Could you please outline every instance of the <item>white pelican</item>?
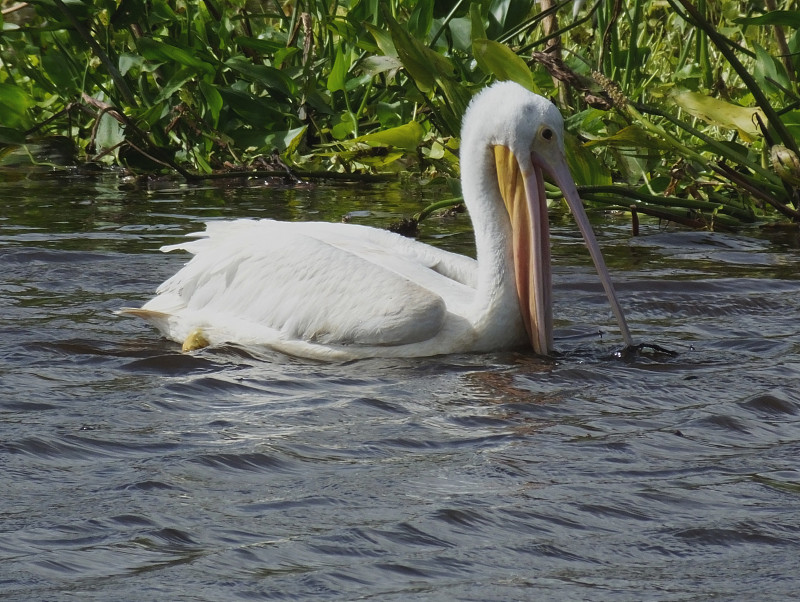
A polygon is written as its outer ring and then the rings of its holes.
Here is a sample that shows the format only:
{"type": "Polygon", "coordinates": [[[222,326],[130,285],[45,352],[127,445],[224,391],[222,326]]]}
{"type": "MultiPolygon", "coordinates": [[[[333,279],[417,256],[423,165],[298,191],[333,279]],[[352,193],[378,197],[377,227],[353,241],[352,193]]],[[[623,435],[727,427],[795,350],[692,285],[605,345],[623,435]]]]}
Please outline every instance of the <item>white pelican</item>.
{"type": "Polygon", "coordinates": [[[599,249],[564,158],[563,119],[554,104],[514,83],[501,81],[484,90],[472,100],[464,118],[460,158],[463,199],[473,222],[477,260],[442,250],[387,231],[359,225],[309,222],[297,223],[245,219],[209,222],[204,232],[191,235],[198,240],[164,247],[163,251],[182,249],[195,256],[177,273],[158,288],[156,297],[139,309],[124,309],[121,313],[145,318],[169,338],[184,343],[184,351],[224,343],[262,345],[299,357],[340,360],[373,357],[414,357],[461,352],[498,350],[530,345],[537,354],[547,354],[553,347],[549,231],[542,172],[547,173],[561,189],[589,249],[627,346],[633,343],[599,249]]]}

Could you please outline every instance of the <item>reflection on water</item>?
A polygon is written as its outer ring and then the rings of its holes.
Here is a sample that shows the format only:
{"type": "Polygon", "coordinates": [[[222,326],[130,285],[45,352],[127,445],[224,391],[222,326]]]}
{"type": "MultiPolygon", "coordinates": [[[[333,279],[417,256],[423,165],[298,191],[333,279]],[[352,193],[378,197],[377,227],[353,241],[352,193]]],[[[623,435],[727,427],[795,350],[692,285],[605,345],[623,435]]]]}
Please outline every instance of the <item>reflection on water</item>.
{"type": "MultiPolygon", "coordinates": [[[[158,253],[158,247],[200,227],[202,220],[242,216],[337,220],[350,211],[355,221],[382,225],[417,210],[435,193],[395,186],[269,190],[259,187],[122,191],[115,179],[76,177],[15,179],[1,173],[0,269],[0,355],[3,491],[0,497],[0,591],[4,599],[193,599],[275,598],[497,600],[526,599],[789,599],[796,592],[800,499],[800,363],[798,251],[791,235],[693,233],[644,227],[642,237],[630,240],[624,220],[605,220],[600,235],[635,337],[679,351],[675,358],[654,354],[618,360],[619,337],[593,269],[568,218],[556,214],[554,232],[556,338],[561,355],[551,360],[513,352],[406,360],[371,360],[330,365],[302,361],[262,350],[229,347],[185,355],[137,321],[117,318],[112,311],[144,301],[186,258],[158,253]]],[[[422,237],[464,252],[471,242],[464,216],[426,223],[422,237]]]]}

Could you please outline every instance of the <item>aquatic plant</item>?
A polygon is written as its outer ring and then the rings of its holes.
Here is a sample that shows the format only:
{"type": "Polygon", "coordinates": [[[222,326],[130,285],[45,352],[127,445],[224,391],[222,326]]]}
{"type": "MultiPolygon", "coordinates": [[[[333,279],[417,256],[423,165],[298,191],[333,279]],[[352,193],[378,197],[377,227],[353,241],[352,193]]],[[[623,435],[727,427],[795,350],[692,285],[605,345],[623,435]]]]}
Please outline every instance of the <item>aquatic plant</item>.
{"type": "Polygon", "coordinates": [[[431,0],[235,1],[98,0],[39,0],[2,4],[3,29],[0,35],[0,152],[25,147],[34,161],[65,160],[118,164],[138,173],[177,173],[189,179],[258,172],[290,178],[314,176],[364,178],[407,172],[456,182],[460,118],[473,93],[494,78],[513,80],[559,103],[567,116],[569,161],[585,200],[603,207],[648,214],[694,227],[717,228],[766,221],[798,221],[800,102],[797,89],[800,12],[788,1],[622,0],[588,2],[501,0],[435,2],[431,0]]]}

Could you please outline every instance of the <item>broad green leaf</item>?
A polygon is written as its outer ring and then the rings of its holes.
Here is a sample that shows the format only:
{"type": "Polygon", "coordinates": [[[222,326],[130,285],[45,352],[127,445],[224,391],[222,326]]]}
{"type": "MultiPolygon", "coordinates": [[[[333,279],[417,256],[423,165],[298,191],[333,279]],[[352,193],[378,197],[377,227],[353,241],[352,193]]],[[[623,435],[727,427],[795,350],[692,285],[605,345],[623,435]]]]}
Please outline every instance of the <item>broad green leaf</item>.
{"type": "Polygon", "coordinates": [[[334,125],[331,129],[331,132],[334,137],[339,140],[343,140],[357,132],[357,123],[353,114],[347,111],[339,115],[339,122],[334,125]]]}
{"type": "Polygon", "coordinates": [[[58,95],[68,95],[74,92],[79,87],[79,80],[72,63],[62,52],[51,49],[50,51],[42,54],[42,66],[48,78],[55,84],[58,95]]]}
{"type": "Polygon", "coordinates": [[[383,55],[390,57],[398,57],[398,53],[396,49],[390,33],[369,23],[364,23],[365,28],[368,30],[375,40],[378,47],[383,55]]]}
{"type": "Polygon", "coordinates": [[[454,135],[458,135],[460,131],[462,119],[468,105],[472,97],[470,93],[463,83],[453,78],[442,78],[439,82],[443,92],[445,102],[440,104],[435,102],[439,107],[440,117],[444,118],[447,122],[447,130],[444,134],[454,135]]]}
{"type": "Polygon", "coordinates": [[[33,103],[32,99],[24,90],[17,86],[5,83],[0,83],[0,124],[3,125],[13,127],[20,125],[25,121],[26,111],[33,103]]]}
{"type": "Polygon", "coordinates": [[[144,62],[144,58],[140,55],[129,53],[124,53],[119,56],[118,63],[118,67],[121,75],[125,75],[134,67],[140,68],[144,62]]]}
{"type": "Polygon", "coordinates": [[[472,39],[472,24],[469,17],[454,18],[449,22],[448,26],[453,44],[453,48],[464,53],[469,53],[471,49],[472,39]]]}
{"type": "Polygon", "coordinates": [[[340,43],[337,49],[335,59],[327,80],[327,89],[332,92],[341,90],[345,90],[347,73],[351,64],[351,53],[349,50],[345,51],[340,43]]]}
{"type": "Polygon", "coordinates": [[[484,23],[484,19],[481,13],[480,5],[476,3],[471,3],[470,6],[471,32],[471,37],[472,41],[479,39],[487,39],[487,35],[484,23]]]}
{"type": "Polygon", "coordinates": [[[781,115],[781,119],[785,126],[796,139],[800,140],[800,110],[793,110],[795,111],[790,111],[781,115]]]}
{"type": "Polygon", "coordinates": [[[402,62],[395,56],[381,56],[366,56],[359,64],[360,68],[366,73],[373,77],[376,75],[389,71],[396,70],[402,67],[402,62]]]}
{"type": "Polygon", "coordinates": [[[295,92],[296,87],[293,81],[285,74],[281,71],[272,67],[264,65],[254,65],[249,61],[241,57],[232,57],[225,62],[225,65],[239,73],[250,81],[260,84],[269,90],[277,92],[287,97],[291,97],[295,92]]]}
{"type": "Polygon", "coordinates": [[[167,63],[176,62],[184,66],[209,75],[214,75],[215,71],[214,67],[210,64],[197,57],[194,50],[187,49],[150,38],[145,37],[137,38],[137,46],[141,54],[148,60],[167,63]]]}
{"type": "Polygon", "coordinates": [[[750,141],[761,134],[755,116],[758,113],[766,124],[766,119],[761,109],[744,107],[702,94],[683,90],[672,92],[671,97],[676,104],[692,115],[710,124],[729,129],[736,129],[745,140],[750,141]]]}
{"type": "Polygon", "coordinates": [[[286,131],[278,131],[270,133],[265,139],[265,146],[273,148],[282,153],[286,152],[291,153],[295,151],[299,145],[307,129],[306,125],[286,131]]]}
{"type": "Polygon", "coordinates": [[[586,185],[599,186],[610,185],[612,182],[612,177],[608,169],[590,150],[580,143],[578,139],[574,136],[567,134],[565,137],[565,149],[568,165],[571,173],[577,185],[586,185]]]}
{"type": "Polygon", "coordinates": [[[792,86],[787,75],[783,64],[767,52],[764,48],[757,44],[754,44],[756,52],[756,62],[753,75],[760,86],[771,93],[776,93],[780,91],[780,86],[784,89],[791,90],[792,86]]]}
{"type": "Polygon", "coordinates": [[[100,118],[95,139],[95,143],[98,151],[103,151],[111,149],[115,147],[125,140],[124,130],[121,124],[106,111],[100,118]]]}
{"type": "Polygon", "coordinates": [[[635,148],[648,148],[658,150],[664,150],[672,147],[658,139],[648,135],[642,128],[636,125],[632,125],[624,128],[612,135],[590,140],[583,145],[588,148],[594,146],[630,147],[635,148]]]}
{"type": "Polygon", "coordinates": [[[251,94],[231,87],[219,89],[225,104],[248,123],[254,126],[265,127],[275,123],[281,123],[285,121],[285,116],[274,108],[275,101],[268,98],[260,97],[255,97],[251,94]]]}
{"type": "Polygon", "coordinates": [[[415,150],[421,141],[424,135],[424,129],[418,122],[413,121],[403,125],[385,130],[361,136],[352,141],[356,143],[364,143],[374,146],[384,146],[393,147],[406,150],[415,150]]]}
{"type": "Polygon", "coordinates": [[[759,26],[766,25],[785,26],[795,28],[800,28],[800,11],[774,10],[756,17],[745,17],[734,19],[734,22],[741,24],[759,26]]]}
{"type": "Polygon", "coordinates": [[[406,71],[423,92],[432,92],[438,80],[452,77],[454,70],[452,63],[447,58],[432,50],[412,37],[388,12],[388,10],[384,10],[384,15],[387,21],[395,47],[406,71]]]}
{"type": "Polygon", "coordinates": [[[480,68],[488,75],[494,75],[500,80],[508,80],[513,81],[532,91],[536,91],[534,86],[532,74],[525,61],[505,45],[488,39],[475,39],[473,43],[473,55],[480,68]]]}
{"type": "Polygon", "coordinates": [[[293,153],[297,148],[302,140],[308,126],[301,127],[288,130],[277,130],[265,132],[263,129],[257,130],[238,130],[236,134],[236,143],[243,148],[252,147],[256,149],[260,152],[272,152],[274,149],[281,153],[293,153]]]}

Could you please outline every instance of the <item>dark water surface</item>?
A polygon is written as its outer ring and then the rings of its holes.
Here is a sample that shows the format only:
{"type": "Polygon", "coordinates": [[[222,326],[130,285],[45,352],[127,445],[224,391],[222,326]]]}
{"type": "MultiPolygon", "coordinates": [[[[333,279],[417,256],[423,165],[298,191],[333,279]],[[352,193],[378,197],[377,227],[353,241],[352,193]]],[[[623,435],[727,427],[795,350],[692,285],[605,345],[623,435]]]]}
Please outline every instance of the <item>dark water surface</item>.
{"type": "MultiPolygon", "coordinates": [[[[244,216],[336,220],[351,210],[353,221],[381,225],[418,209],[433,192],[382,188],[120,190],[117,180],[0,173],[0,471],[0,598],[12,600],[224,600],[232,599],[431,600],[785,600],[800,591],[800,257],[796,235],[694,233],[646,225],[640,238],[631,239],[624,221],[604,219],[600,237],[636,338],[678,350],[679,356],[614,357],[620,344],[610,311],[571,221],[556,214],[554,221],[556,343],[563,355],[551,361],[520,353],[451,356],[417,360],[373,360],[331,365],[303,361],[256,349],[223,348],[186,355],[138,321],[116,317],[113,310],[143,302],[186,258],[156,251],[209,219],[244,216]]],[[[464,216],[431,221],[422,238],[455,249],[469,249],[468,223],[464,216]]]]}

